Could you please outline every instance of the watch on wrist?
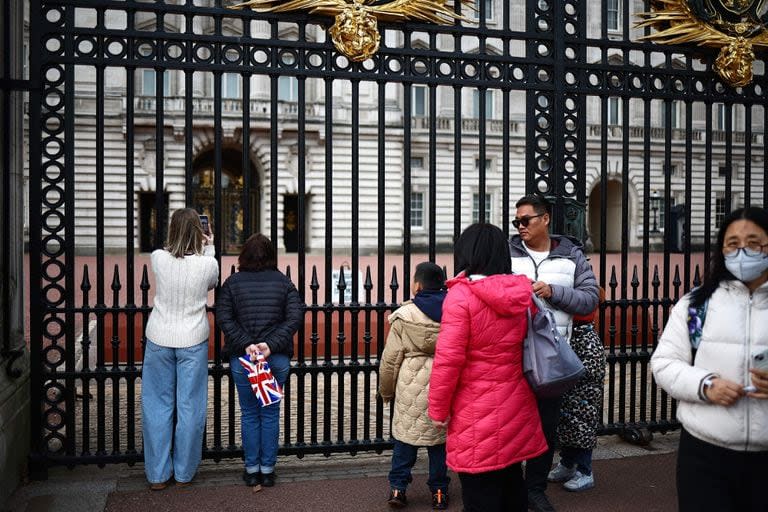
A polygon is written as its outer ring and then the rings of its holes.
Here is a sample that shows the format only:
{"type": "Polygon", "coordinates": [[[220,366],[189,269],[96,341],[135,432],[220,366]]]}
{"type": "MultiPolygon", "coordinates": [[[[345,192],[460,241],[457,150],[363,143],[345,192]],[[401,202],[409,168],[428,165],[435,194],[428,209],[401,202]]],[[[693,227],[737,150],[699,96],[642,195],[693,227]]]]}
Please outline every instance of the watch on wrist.
{"type": "Polygon", "coordinates": [[[714,376],[710,376],[705,378],[702,382],[702,396],[704,400],[708,400],[706,393],[707,390],[712,387],[715,378],[714,376]]]}

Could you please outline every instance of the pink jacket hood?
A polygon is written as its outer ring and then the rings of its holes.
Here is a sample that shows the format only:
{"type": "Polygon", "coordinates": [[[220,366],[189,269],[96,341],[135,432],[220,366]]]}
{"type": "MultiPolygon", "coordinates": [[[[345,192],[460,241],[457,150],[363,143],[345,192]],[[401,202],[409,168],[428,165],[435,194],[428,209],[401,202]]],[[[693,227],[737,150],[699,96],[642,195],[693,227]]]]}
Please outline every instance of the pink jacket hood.
{"type": "Polygon", "coordinates": [[[527,277],[519,275],[496,275],[472,281],[462,275],[447,282],[449,290],[443,306],[443,314],[430,383],[429,400],[429,417],[441,421],[448,420],[447,439],[447,463],[456,472],[478,473],[501,469],[543,453],[547,447],[541,428],[535,397],[523,375],[522,366],[523,343],[527,329],[526,309],[531,305],[531,283],[527,277]]]}
{"type": "Polygon", "coordinates": [[[466,284],[471,293],[500,316],[511,316],[525,314],[526,308],[531,305],[530,296],[532,292],[529,278],[522,276],[514,276],[514,279],[510,279],[511,275],[499,274],[472,280],[466,277],[462,273],[446,282],[446,287],[450,288],[460,283],[466,284]],[[509,286],[510,282],[514,283],[514,286],[509,286]],[[529,286],[525,286],[526,281],[529,286]]]}

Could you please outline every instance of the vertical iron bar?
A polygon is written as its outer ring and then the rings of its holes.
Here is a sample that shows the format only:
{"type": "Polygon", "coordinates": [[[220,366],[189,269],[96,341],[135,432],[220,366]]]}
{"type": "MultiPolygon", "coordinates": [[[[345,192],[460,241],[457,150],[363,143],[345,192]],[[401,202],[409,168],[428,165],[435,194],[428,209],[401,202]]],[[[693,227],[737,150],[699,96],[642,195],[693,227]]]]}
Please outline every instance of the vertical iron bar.
{"type": "MultiPolygon", "coordinates": [[[[429,138],[428,201],[427,205],[428,209],[428,260],[434,262],[436,257],[436,219],[437,207],[436,207],[437,195],[437,87],[434,83],[429,85],[429,138]]],[[[403,278],[404,288],[403,301],[410,296],[410,274],[404,274],[403,278]]],[[[434,31],[430,36],[432,42],[431,47],[435,49],[435,44],[434,40],[435,36],[434,31]]],[[[410,215],[407,223],[410,227],[410,215]]]]}
{"type": "MultiPolygon", "coordinates": [[[[298,263],[297,286],[303,304],[306,300],[306,218],[306,127],[306,77],[301,76],[297,78],[298,106],[298,222],[297,229],[298,233],[297,256],[298,263]]],[[[305,443],[305,425],[306,373],[302,372],[297,375],[297,395],[296,405],[297,411],[296,444],[302,447],[305,443]]],[[[306,368],[305,342],[306,338],[306,322],[302,321],[298,333],[298,367],[306,368]]],[[[306,36],[305,25],[301,25],[302,29],[302,39],[306,36]]],[[[302,65],[306,64],[302,58],[302,65]]]]}
{"type": "MultiPolygon", "coordinates": [[[[378,212],[377,255],[376,271],[377,275],[376,287],[377,291],[376,310],[376,359],[380,361],[384,346],[385,312],[386,305],[385,298],[385,264],[386,234],[386,144],[386,83],[383,79],[378,83],[378,133],[377,196],[378,212]]],[[[377,392],[375,408],[375,438],[380,441],[383,437],[383,401],[377,392]]],[[[376,382],[379,383],[377,366],[376,382]]],[[[365,389],[369,389],[368,384],[365,389]]]]}
{"type": "MultiPolygon", "coordinates": [[[[42,119],[41,68],[43,64],[42,52],[30,50],[29,135],[29,187],[28,191],[30,208],[29,223],[29,266],[30,276],[41,276],[42,238],[41,189],[43,174],[41,151],[42,119]]],[[[30,458],[29,471],[32,478],[47,478],[47,465],[43,435],[43,418],[42,414],[43,398],[43,363],[43,322],[45,311],[41,279],[30,277],[29,297],[30,317],[30,380],[29,384],[30,402],[30,458]]],[[[41,0],[29,0],[30,18],[30,33],[29,40],[30,48],[42,48],[41,33],[42,18],[36,14],[41,13],[41,0]]]]}
{"type": "MultiPolygon", "coordinates": [[[[352,124],[351,128],[352,146],[352,179],[351,183],[352,191],[351,197],[352,201],[351,208],[352,219],[351,232],[351,277],[350,342],[350,364],[352,368],[350,372],[350,423],[349,434],[350,442],[358,443],[357,421],[358,417],[358,384],[359,368],[358,351],[359,292],[359,244],[360,210],[359,194],[360,186],[360,163],[359,159],[360,137],[360,80],[352,80],[352,124]]],[[[343,380],[343,373],[338,377],[343,380]]]]}
{"type": "MultiPolygon", "coordinates": [[[[126,224],[126,257],[127,327],[127,370],[129,374],[126,384],[127,392],[126,414],[128,419],[127,424],[127,437],[126,454],[136,455],[136,421],[136,388],[138,373],[135,349],[138,340],[135,325],[137,317],[135,298],[135,245],[136,241],[134,225],[135,219],[134,172],[134,131],[129,128],[126,132],[126,164],[125,168],[126,224]]],[[[126,126],[134,126],[135,67],[126,67],[126,126]]]]}
{"type": "MultiPolygon", "coordinates": [[[[486,185],[486,139],[487,135],[485,110],[486,108],[486,100],[487,88],[483,87],[478,87],[479,119],[478,133],[479,137],[478,144],[479,148],[478,179],[478,221],[481,223],[491,222],[491,219],[486,219],[486,214],[485,203],[487,194],[486,185]]],[[[486,2],[480,2],[484,6],[486,2]]]]}
{"type": "MultiPolygon", "coordinates": [[[[412,143],[412,129],[413,119],[412,115],[413,97],[413,90],[411,81],[403,83],[403,107],[404,111],[403,120],[403,153],[404,158],[403,179],[403,275],[404,282],[408,282],[406,276],[410,275],[411,235],[411,217],[412,173],[412,154],[411,149],[412,143]]],[[[405,297],[407,292],[404,292],[403,297],[405,297]]],[[[430,224],[433,220],[429,219],[430,224]]]]}
{"type": "MultiPolygon", "coordinates": [[[[69,214],[64,216],[64,258],[67,265],[74,269],[76,240],[75,223],[75,183],[76,179],[75,158],[75,64],[65,64],[64,100],[65,104],[64,167],[64,182],[65,211],[69,214]]],[[[75,317],[74,313],[75,297],[74,272],[66,272],[64,280],[65,318],[64,336],[65,360],[64,368],[71,376],[75,371],[75,317]]],[[[64,440],[65,453],[70,456],[75,455],[75,379],[68,376],[65,380],[64,398],[66,414],[64,440]]],[[[72,59],[75,52],[74,38],[70,35],[64,38],[64,54],[72,59]]],[[[75,27],[75,8],[65,9],[65,27],[75,27]]]]}
{"type": "Polygon", "coordinates": [[[691,100],[685,100],[685,106],[686,130],[685,159],[684,203],[685,207],[683,222],[683,247],[681,248],[684,252],[684,292],[687,293],[690,288],[691,270],[691,246],[690,242],[691,236],[691,223],[692,179],[693,172],[692,165],[693,158],[692,135],[693,130],[692,115],[693,109],[691,100]]]}
{"type": "Polygon", "coordinates": [[[751,172],[752,148],[752,104],[748,104],[744,106],[745,112],[745,125],[744,136],[745,140],[744,157],[744,199],[743,206],[748,208],[751,204],[752,187],[751,172]]]}
{"type": "MultiPolygon", "coordinates": [[[[453,109],[454,131],[454,150],[455,154],[454,158],[453,173],[454,188],[453,193],[453,208],[454,212],[453,221],[453,236],[452,243],[455,243],[460,236],[463,224],[462,215],[462,153],[462,86],[455,85],[453,91],[454,104],[453,109]]],[[[452,259],[452,273],[448,275],[454,275],[458,273],[456,255],[452,259]]],[[[460,46],[460,42],[456,41],[455,45],[460,46]]]]}
{"type": "MultiPolygon", "coordinates": [[[[223,171],[222,154],[223,139],[222,118],[222,73],[216,70],[213,74],[214,85],[214,217],[217,221],[214,226],[215,236],[215,246],[220,272],[221,268],[221,255],[226,245],[223,239],[226,232],[223,225],[222,192],[223,171]]],[[[213,398],[215,406],[213,413],[213,450],[218,454],[214,456],[214,460],[219,460],[218,452],[222,450],[221,409],[218,405],[222,400],[222,377],[224,369],[221,358],[222,352],[222,334],[220,329],[214,329],[214,362],[212,370],[213,384],[213,398]]],[[[218,34],[221,29],[221,16],[216,16],[215,21],[218,34]]],[[[218,286],[214,292],[215,300],[218,296],[218,286]]],[[[241,172],[246,173],[245,168],[241,172]]],[[[216,0],[218,4],[221,0],[216,0]]]]}
{"type": "Polygon", "coordinates": [[[325,278],[324,331],[325,356],[323,363],[323,375],[324,379],[323,396],[323,444],[331,444],[331,404],[332,388],[331,384],[332,358],[332,337],[333,305],[332,288],[333,208],[333,79],[325,76],[324,80],[325,88],[325,215],[325,264],[324,274],[325,278]]]}
{"type": "MultiPolygon", "coordinates": [[[[645,299],[641,311],[642,315],[641,324],[641,355],[645,361],[641,368],[641,382],[648,383],[648,367],[647,358],[648,356],[649,317],[650,311],[648,302],[649,284],[649,273],[650,239],[649,230],[650,220],[649,209],[650,205],[651,141],[650,129],[651,125],[651,99],[643,99],[643,125],[644,129],[643,152],[643,197],[642,201],[643,215],[642,262],[642,287],[641,296],[645,299]]],[[[647,422],[647,392],[647,388],[644,384],[641,389],[640,404],[640,422],[647,422]]]]}

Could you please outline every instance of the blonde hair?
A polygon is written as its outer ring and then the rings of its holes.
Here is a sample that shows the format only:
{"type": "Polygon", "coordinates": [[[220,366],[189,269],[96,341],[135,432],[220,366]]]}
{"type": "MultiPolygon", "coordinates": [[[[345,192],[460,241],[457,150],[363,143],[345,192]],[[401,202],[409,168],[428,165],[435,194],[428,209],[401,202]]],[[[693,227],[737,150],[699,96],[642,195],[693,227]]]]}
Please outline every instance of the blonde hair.
{"type": "Polygon", "coordinates": [[[171,217],[167,240],[165,249],[177,258],[182,258],[186,255],[194,254],[201,255],[203,251],[205,240],[202,226],[197,211],[191,208],[184,208],[175,211],[171,217]]]}

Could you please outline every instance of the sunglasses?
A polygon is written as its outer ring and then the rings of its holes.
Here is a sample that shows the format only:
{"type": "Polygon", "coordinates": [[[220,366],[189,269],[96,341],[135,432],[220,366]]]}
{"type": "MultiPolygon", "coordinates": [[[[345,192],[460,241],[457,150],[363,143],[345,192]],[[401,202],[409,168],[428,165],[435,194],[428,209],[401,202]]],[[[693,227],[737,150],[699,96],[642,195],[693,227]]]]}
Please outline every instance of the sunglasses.
{"type": "Polygon", "coordinates": [[[516,219],[512,220],[512,224],[516,229],[520,227],[521,224],[524,227],[528,227],[529,224],[531,220],[532,219],[543,216],[545,214],[537,214],[539,215],[530,216],[526,216],[519,219],[516,219]]]}

